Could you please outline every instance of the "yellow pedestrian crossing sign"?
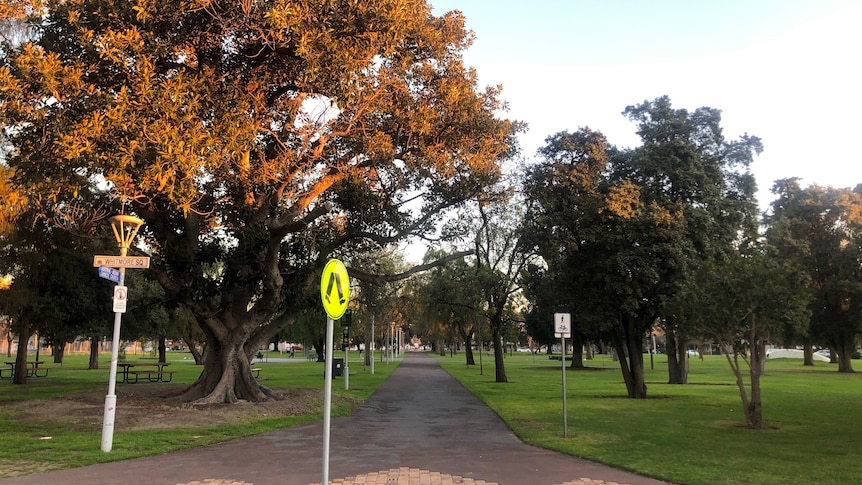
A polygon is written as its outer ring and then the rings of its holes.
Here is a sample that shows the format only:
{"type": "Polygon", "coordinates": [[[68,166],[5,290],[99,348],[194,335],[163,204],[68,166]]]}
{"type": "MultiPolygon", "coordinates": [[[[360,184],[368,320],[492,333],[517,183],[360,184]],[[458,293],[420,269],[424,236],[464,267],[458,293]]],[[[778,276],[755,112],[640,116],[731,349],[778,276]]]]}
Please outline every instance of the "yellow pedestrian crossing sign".
{"type": "Polygon", "coordinates": [[[345,312],[348,306],[350,286],[347,271],[342,262],[336,259],[331,259],[327,263],[322,274],[321,283],[321,295],[324,308],[328,316],[334,320],[341,318],[345,312]]]}

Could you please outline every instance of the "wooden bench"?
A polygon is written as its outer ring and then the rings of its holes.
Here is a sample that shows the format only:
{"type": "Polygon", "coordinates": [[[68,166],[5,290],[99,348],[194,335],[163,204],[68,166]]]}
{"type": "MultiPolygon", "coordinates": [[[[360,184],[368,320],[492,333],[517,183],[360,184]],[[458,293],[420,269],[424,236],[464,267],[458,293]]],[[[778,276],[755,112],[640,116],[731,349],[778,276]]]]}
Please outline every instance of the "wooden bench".
{"type": "Polygon", "coordinates": [[[128,372],[129,376],[134,376],[134,381],[130,377],[128,382],[133,383],[137,383],[140,376],[146,375],[149,382],[171,382],[173,374],[177,371],[170,370],[172,371],[163,370],[161,371],[154,369],[150,370],[129,370],[128,372]],[[164,379],[166,375],[168,379],[164,379]]]}
{"type": "Polygon", "coordinates": [[[37,367],[32,370],[34,378],[35,377],[47,377],[48,373],[51,368],[49,367],[37,367]]]}
{"type": "Polygon", "coordinates": [[[11,366],[6,365],[8,366],[4,366],[0,367],[0,378],[9,377],[11,378],[13,376],[13,372],[14,368],[11,366]],[[8,376],[4,376],[4,372],[7,372],[7,370],[9,374],[8,376]]]}
{"type": "Polygon", "coordinates": [[[263,368],[256,367],[258,368],[252,368],[250,369],[256,379],[260,378],[260,373],[262,369],[263,368]]]}

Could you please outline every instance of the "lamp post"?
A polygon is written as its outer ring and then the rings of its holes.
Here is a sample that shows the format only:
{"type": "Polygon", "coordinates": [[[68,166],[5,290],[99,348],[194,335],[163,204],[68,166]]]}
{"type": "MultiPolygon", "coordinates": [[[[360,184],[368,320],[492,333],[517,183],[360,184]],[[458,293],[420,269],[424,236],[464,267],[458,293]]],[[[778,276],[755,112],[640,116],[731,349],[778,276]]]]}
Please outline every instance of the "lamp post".
{"type": "MultiPolygon", "coordinates": [[[[115,309],[115,313],[112,342],[110,370],[108,393],[105,399],[101,448],[102,452],[110,452],[112,447],[116,401],[115,391],[118,362],[118,353],[120,340],[121,317],[123,312],[115,309]]],[[[117,215],[109,218],[110,223],[119,246],[121,258],[127,256],[128,250],[143,222],[142,220],[136,217],[127,215],[117,215]]],[[[125,266],[120,266],[120,280],[116,286],[120,287],[124,286],[125,266]]]]}

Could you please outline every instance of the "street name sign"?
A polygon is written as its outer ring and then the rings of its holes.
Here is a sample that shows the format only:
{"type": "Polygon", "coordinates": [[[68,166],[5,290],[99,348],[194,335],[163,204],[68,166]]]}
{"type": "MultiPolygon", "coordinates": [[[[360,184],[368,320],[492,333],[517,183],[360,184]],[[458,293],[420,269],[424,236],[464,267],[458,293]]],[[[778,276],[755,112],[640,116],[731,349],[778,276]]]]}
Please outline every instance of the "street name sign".
{"type": "Polygon", "coordinates": [[[99,266],[98,271],[98,275],[102,278],[113,281],[119,283],[121,279],[121,272],[116,269],[104,266],[99,266]]]}
{"type": "Polygon", "coordinates": [[[145,256],[117,256],[95,255],[93,265],[94,267],[105,266],[111,268],[124,268],[145,269],[150,267],[150,258],[145,256]]]}

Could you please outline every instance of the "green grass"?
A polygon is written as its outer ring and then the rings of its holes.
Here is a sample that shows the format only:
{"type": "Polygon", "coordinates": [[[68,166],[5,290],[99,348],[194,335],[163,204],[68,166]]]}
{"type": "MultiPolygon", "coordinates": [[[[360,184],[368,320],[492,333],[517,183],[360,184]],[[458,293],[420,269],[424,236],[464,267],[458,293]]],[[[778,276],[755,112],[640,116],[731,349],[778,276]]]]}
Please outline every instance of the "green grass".
{"type": "Polygon", "coordinates": [[[862,375],[837,374],[835,364],[818,363],[813,367],[803,367],[800,359],[769,361],[762,381],[764,418],[770,429],[746,430],[739,392],[725,358],[713,355],[690,361],[689,385],[667,385],[667,356],[658,355],[652,371],[646,355],[648,400],[628,400],[618,364],[603,356],[586,362],[590,370],[566,370],[569,438],[563,438],[561,364],[542,355],[516,354],[505,358],[508,383],[494,383],[493,362],[487,359],[481,376],[478,367],[465,367],[462,353],[453,357],[438,357],[443,367],[497,412],[519,437],[529,443],[675,483],[691,484],[835,484],[862,483],[862,463],[857,452],[862,435],[862,375]]]}
{"type": "MultiPolygon", "coordinates": [[[[4,449],[0,462],[0,478],[68,467],[72,464],[80,466],[153,455],[215,443],[315,421],[322,420],[322,392],[319,412],[305,415],[270,418],[261,417],[248,424],[224,426],[114,432],[113,450],[109,454],[101,451],[101,417],[97,426],[76,430],[49,422],[26,422],[14,419],[4,407],[4,403],[27,400],[35,400],[85,391],[102,390],[107,394],[110,362],[110,355],[101,356],[99,370],[86,370],[88,356],[68,355],[63,365],[47,363],[51,369],[47,378],[28,378],[27,385],[12,385],[9,378],[0,379],[0,440],[4,449]]],[[[349,414],[356,406],[367,398],[397,368],[397,363],[375,363],[375,374],[371,375],[356,352],[350,354],[349,390],[344,390],[342,377],[333,381],[332,417],[349,414]]],[[[265,385],[274,388],[324,388],[324,364],[307,361],[298,354],[292,363],[271,362],[255,363],[254,367],[262,367],[261,376],[266,378],[265,385]]],[[[196,366],[187,352],[168,352],[169,370],[175,370],[173,383],[192,384],[203,368],[196,366]]],[[[138,384],[117,384],[118,407],[122,407],[123,389],[138,384]]],[[[144,360],[145,356],[129,355],[129,361],[144,360]]],[[[269,357],[281,357],[277,352],[271,352],[269,357]]]]}

